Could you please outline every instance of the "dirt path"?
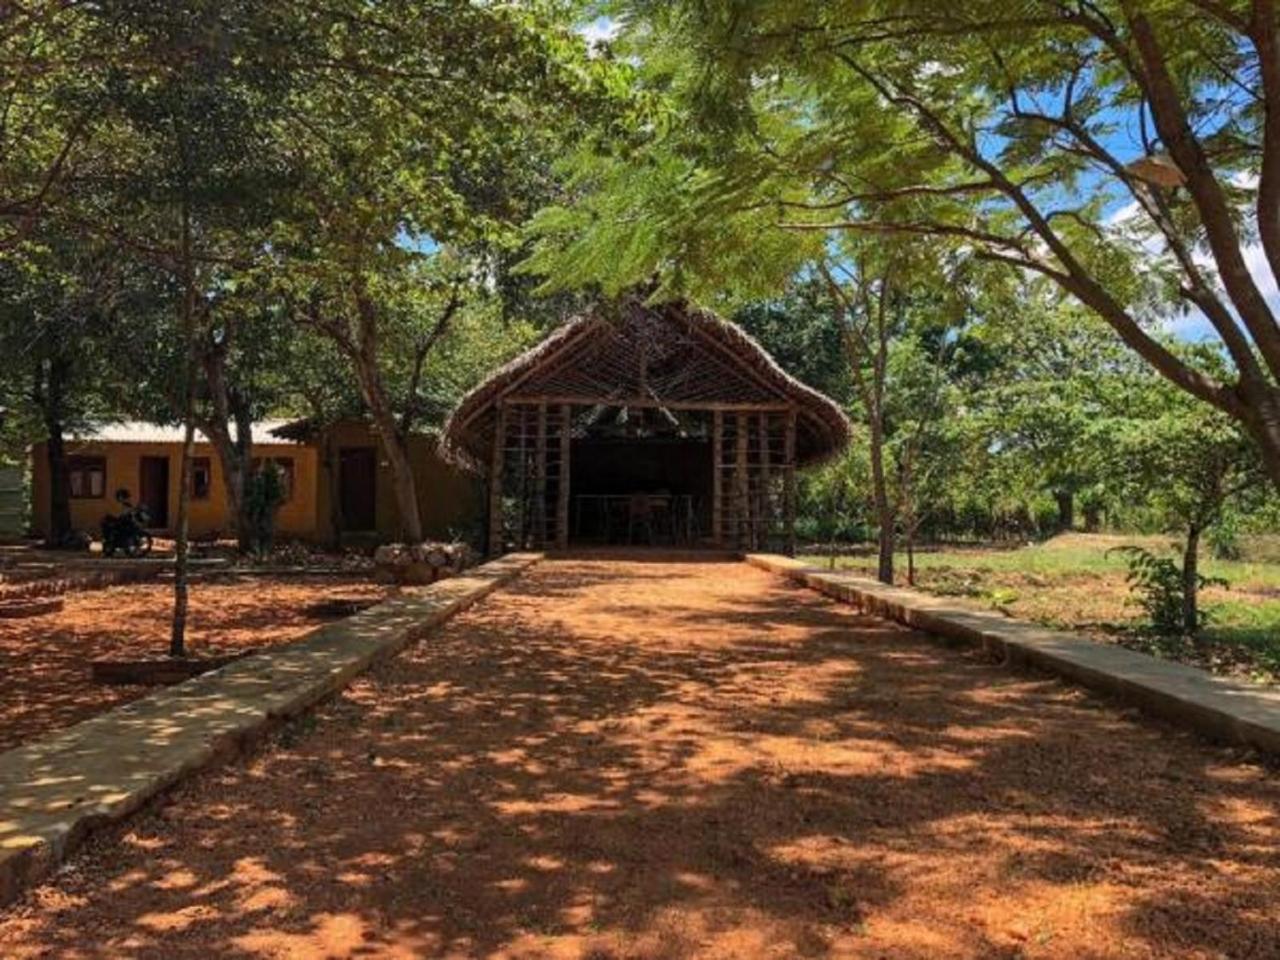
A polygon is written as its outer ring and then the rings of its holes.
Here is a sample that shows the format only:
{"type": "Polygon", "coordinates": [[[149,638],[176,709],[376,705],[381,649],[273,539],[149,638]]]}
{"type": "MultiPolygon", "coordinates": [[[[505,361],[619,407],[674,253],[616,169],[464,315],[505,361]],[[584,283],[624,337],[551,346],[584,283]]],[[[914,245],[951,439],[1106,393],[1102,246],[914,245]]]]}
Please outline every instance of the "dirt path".
{"type": "Polygon", "coordinates": [[[1135,720],[1052,681],[1020,677],[843,608],[740,564],[548,562],[363,681],[247,764],[226,767],[178,789],[167,806],[100,840],[65,873],[0,916],[0,957],[495,956],[528,958],[833,957],[943,958],[1280,957],[1280,777],[1164,727],[1135,720]]]}
{"type": "MultiPolygon", "coordinates": [[[[89,661],[96,659],[131,659],[163,654],[168,645],[173,587],[168,584],[150,583],[66,593],[64,610],[32,618],[0,620],[0,751],[4,751],[144,695],[153,688],[142,686],[108,686],[91,680],[89,661]]],[[[292,642],[333,616],[311,609],[313,605],[339,598],[373,602],[387,595],[389,589],[363,580],[316,577],[277,578],[268,575],[195,583],[191,589],[188,649],[197,654],[214,645],[220,652],[292,642]]]]}

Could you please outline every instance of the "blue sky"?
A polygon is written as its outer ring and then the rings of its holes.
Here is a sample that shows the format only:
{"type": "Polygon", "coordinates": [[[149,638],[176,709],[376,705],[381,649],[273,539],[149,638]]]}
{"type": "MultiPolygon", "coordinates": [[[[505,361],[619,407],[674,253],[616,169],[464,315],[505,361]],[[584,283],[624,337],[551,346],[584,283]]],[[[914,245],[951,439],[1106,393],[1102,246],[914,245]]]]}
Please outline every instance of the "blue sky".
{"type": "Polygon", "coordinates": [[[618,25],[611,17],[601,16],[580,27],[578,31],[591,45],[611,39],[617,33],[618,25]]]}
{"type": "MultiPolygon", "coordinates": [[[[1111,122],[1111,129],[1098,137],[1104,147],[1124,163],[1145,155],[1141,125],[1136,112],[1116,110],[1110,117],[1105,112],[1100,119],[1111,122]]],[[[1183,312],[1171,312],[1166,321],[1168,330],[1177,337],[1190,341],[1217,340],[1217,334],[1205,316],[1197,308],[1183,312]]],[[[1245,248],[1245,258],[1251,272],[1274,312],[1280,316],[1280,291],[1259,245],[1253,244],[1245,248]]],[[[617,34],[619,24],[608,16],[600,16],[582,25],[578,31],[591,45],[608,40],[617,34]]],[[[1136,214],[1136,204],[1125,194],[1115,193],[1108,201],[1104,214],[1111,223],[1136,214]]],[[[1116,187],[1114,179],[1099,175],[1082,182],[1082,194],[1093,188],[1104,189],[1116,187]]],[[[1239,92],[1228,90],[1223,93],[1228,99],[1239,92]]],[[[1206,257],[1205,264],[1213,272],[1211,263],[1206,257]]]]}

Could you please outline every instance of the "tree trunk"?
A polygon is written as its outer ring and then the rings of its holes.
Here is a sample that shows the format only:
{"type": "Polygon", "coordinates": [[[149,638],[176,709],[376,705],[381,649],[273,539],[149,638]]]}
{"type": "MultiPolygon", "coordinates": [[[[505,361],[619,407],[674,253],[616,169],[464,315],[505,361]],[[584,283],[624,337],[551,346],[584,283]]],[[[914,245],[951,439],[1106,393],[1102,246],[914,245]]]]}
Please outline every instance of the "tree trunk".
{"type": "Polygon", "coordinates": [[[189,404],[184,425],[184,436],[180,464],[180,483],[178,497],[175,536],[174,587],[174,603],[169,653],[173,658],[186,656],[185,631],[189,602],[188,568],[189,552],[189,512],[192,465],[192,456],[194,449],[194,425],[189,404]]]}
{"type": "Polygon", "coordinates": [[[879,527],[877,576],[881,583],[892,585],[894,578],[895,515],[889,499],[883,461],[884,451],[883,429],[877,412],[869,418],[870,434],[870,454],[875,508],[879,527]]]}
{"type": "Polygon", "coordinates": [[[252,420],[248,405],[243,398],[233,393],[231,406],[236,429],[233,460],[237,472],[233,482],[237,489],[237,500],[234,505],[237,540],[237,549],[241,551],[253,546],[253,521],[249,514],[245,496],[253,469],[253,451],[252,420]]]}
{"type": "Polygon", "coordinates": [[[70,501],[69,473],[62,425],[57,419],[46,419],[47,438],[46,445],[46,456],[50,478],[50,512],[46,546],[57,548],[67,545],[72,528],[70,501]]]}
{"type": "Polygon", "coordinates": [[[216,344],[204,343],[199,354],[213,409],[211,416],[202,421],[201,425],[218,457],[231,516],[235,527],[238,551],[243,554],[255,549],[251,518],[247,515],[244,497],[252,469],[252,420],[249,405],[243,394],[229,383],[227,368],[231,334],[228,329],[216,344]],[[232,422],[235,427],[234,438],[231,431],[232,422]]]}
{"type": "Polygon", "coordinates": [[[353,354],[355,369],[361,392],[388,459],[400,519],[401,535],[406,542],[414,543],[421,542],[423,535],[407,436],[401,432],[382,379],[377,357],[377,310],[372,300],[363,292],[356,297],[360,328],[359,342],[353,354]]]}
{"type": "Polygon", "coordinates": [[[338,478],[338,456],[331,430],[324,429],[322,465],[328,492],[330,532],[329,546],[336,550],[340,547],[343,521],[338,478]]]}
{"type": "Polygon", "coordinates": [[[416,482],[413,474],[410,454],[407,441],[396,430],[394,417],[388,414],[386,423],[379,422],[379,418],[375,415],[375,424],[385,446],[392,475],[393,485],[400,516],[402,533],[406,542],[417,543],[423,540],[423,532],[416,493],[416,482]]]}
{"type": "Polygon", "coordinates": [[[1084,507],[1084,521],[1086,533],[1097,533],[1101,528],[1101,506],[1094,502],[1087,502],[1084,507]]]}
{"type": "Polygon", "coordinates": [[[907,575],[907,581],[909,586],[915,586],[916,581],[915,552],[916,531],[917,525],[914,523],[909,523],[906,529],[907,575]]]}
{"type": "Polygon", "coordinates": [[[1243,396],[1243,425],[1258,445],[1265,469],[1274,487],[1280,491],[1280,391],[1259,380],[1242,378],[1239,391],[1243,396]]]}
{"type": "Polygon", "coordinates": [[[233,438],[226,422],[216,419],[201,422],[218,458],[230,514],[234,523],[238,552],[247,553],[253,549],[252,524],[246,513],[246,506],[244,494],[252,468],[252,425],[237,418],[236,436],[233,438]]]}
{"type": "Polygon", "coordinates": [[[417,510],[417,486],[413,477],[413,468],[406,438],[399,433],[396,417],[390,407],[378,370],[367,370],[363,360],[357,360],[357,372],[365,402],[383,447],[392,476],[392,488],[396,494],[396,503],[401,521],[401,538],[408,543],[422,543],[422,519],[417,510]]]}
{"type": "Polygon", "coordinates": [[[195,316],[195,282],[191,240],[190,210],[184,201],[181,210],[181,262],[184,287],[180,310],[185,353],[185,377],[182,416],[184,435],[181,457],[175,537],[174,592],[169,653],[173,658],[186,656],[185,632],[189,603],[188,574],[189,544],[189,508],[195,424],[194,413],[196,395],[195,316]]]}
{"type": "Polygon", "coordinates": [[[400,517],[400,533],[405,542],[414,543],[421,542],[423,534],[409,449],[407,439],[400,434],[396,420],[381,386],[381,380],[375,369],[371,377],[367,371],[360,374],[362,389],[375,428],[380,438],[391,471],[393,488],[400,517]],[[365,387],[367,382],[377,389],[370,390],[365,387]]]}
{"type": "Polygon", "coordinates": [[[1070,532],[1074,527],[1074,493],[1068,490],[1056,490],[1054,494],[1058,512],[1057,527],[1058,532],[1070,532]]]}
{"type": "Polygon", "coordinates": [[[64,399],[70,365],[63,357],[56,355],[46,364],[40,363],[34,397],[40,409],[46,432],[46,458],[50,475],[50,514],[46,545],[57,548],[66,545],[72,530],[69,473],[64,435],[64,399]]]}
{"type": "Polygon", "coordinates": [[[1183,565],[1183,630],[1190,637],[1197,633],[1199,624],[1198,609],[1198,592],[1199,584],[1198,561],[1198,548],[1201,531],[1198,526],[1192,525],[1188,529],[1184,550],[1183,565]]]}

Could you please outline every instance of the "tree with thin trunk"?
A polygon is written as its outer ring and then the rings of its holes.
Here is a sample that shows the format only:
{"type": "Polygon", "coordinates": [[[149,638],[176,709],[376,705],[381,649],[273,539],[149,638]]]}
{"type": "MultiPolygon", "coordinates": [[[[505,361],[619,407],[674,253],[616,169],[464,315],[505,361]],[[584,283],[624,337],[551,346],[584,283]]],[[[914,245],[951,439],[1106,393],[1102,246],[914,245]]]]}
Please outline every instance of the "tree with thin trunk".
{"type": "Polygon", "coordinates": [[[941,411],[921,393],[919,372],[908,360],[908,354],[920,346],[917,340],[930,326],[939,342],[953,310],[942,282],[942,264],[920,243],[854,243],[841,246],[841,256],[821,262],[816,269],[826,283],[831,305],[841,329],[859,416],[866,428],[872,501],[877,524],[877,576],[883,583],[893,584],[897,534],[905,499],[912,497],[915,468],[925,430],[941,411]]]}
{"type": "Polygon", "coordinates": [[[1151,383],[1140,401],[1143,408],[1114,426],[1112,454],[1115,483],[1133,501],[1153,510],[1162,527],[1181,536],[1181,631],[1188,636],[1196,636],[1203,621],[1199,600],[1202,578],[1199,561],[1201,539],[1231,505],[1244,509],[1261,499],[1265,471],[1255,449],[1238,425],[1222,414],[1195,404],[1160,382],[1151,383]]]}
{"type": "Polygon", "coordinates": [[[398,411],[387,378],[387,341],[400,313],[436,317],[424,327],[424,340],[411,348],[421,370],[460,304],[433,287],[425,264],[457,252],[465,262],[486,248],[499,249],[514,242],[513,228],[544,193],[549,155],[582,104],[591,102],[605,64],[586,69],[585,46],[566,41],[559,24],[511,6],[450,0],[430,7],[396,1],[370,17],[362,3],[339,4],[350,12],[326,55],[346,68],[292,97],[285,129],[297,144],[290,216],[281,220],[271,240],[285,294],[298,321],[331,338],[348,361],[390,469],[404,538],[422,539],[422,527],[406,429],[416,414],[411,406],[398,411]]]}
{"type": "Polygon", "coordinates": [[[904,327],[901,292],[897,288],[899,263],[891,259],[872,267],[870,256],[862,256],[852,267],[841,265],[821,267],[831,293],[833,305],[845,334],[845,346],[858,398],[861,416],[866,427],[873,503],[877,526],[877,576],[882,583],[893,584],[897,517],[897,507],[890,494],[886,463],[886,423],[885,412],[889,349],[891,341],[904,327]],[[836,279],[836,272],[843,273],[843,283],[836,279]]]}
{"type": "Polygon", "coordinates": [[[229,274],[247,269],[264,254],[264,227],[275,215],[282,163],[273,123],[282,110],[281,95],[288,86],[277,67],[280,22],[238,0],[231,3],[193,2],[152,11],[126,10],[127,28],[144,41],[154,60],[147,70],[119,77],[111,88],[102,124],[109,129],[114,151],[93,192],[98,204],[95,217],[81,217],[78,224],[87,234],[104,233],[157,276],[167,295],[153,316],[158,342],[151,355],[152,393],[163,394],[168,419],[181,423],[184,435],[180,463],[175,532],[174,601],[169,653],[184,657],[188,606],[189,506],[201,367],[200,333],[208,329],[229,274]]]}
{"type": "Polygon", "coordinates": [[[920,529],[938,505],[946,500],[946,479],[962,456],[961,439],[955,408],[960,405],[952,378],[957,340],[946,327],[937,327],[913,330],[897,344],[889,359],[895,429],[889,445],[893,468],[893,496],[898,508],[898,518],[907,560],[907,584],[916,585],[916,553],[920,529]]]}
{"type": "MultiPolygon", "coordinates": [[[[382,348],[390,311],[406,309],[403,299],[397,303],[397,294],[414,302],[425,287],[402,286],[393,294],[388,287],[380,299],[362,284],[358,284],[351,303],[347,305],[314,297],[301,314],[304,323],[331,339],[351,364],[362,400],[387,458],[400,519],[401,535],[409,543],[423,540],[416,482],[412,465],[410,441],[417,414],[416,399],[425,363],[433,350],[448,331],[450,322],[462,304],[462,285],[455,285],[425,331],[414,345],[409,399],[398,411],[384,369],[387,359],[382,348]]],[[[418,303],[406,308],[418,309],[418,303]]]]}

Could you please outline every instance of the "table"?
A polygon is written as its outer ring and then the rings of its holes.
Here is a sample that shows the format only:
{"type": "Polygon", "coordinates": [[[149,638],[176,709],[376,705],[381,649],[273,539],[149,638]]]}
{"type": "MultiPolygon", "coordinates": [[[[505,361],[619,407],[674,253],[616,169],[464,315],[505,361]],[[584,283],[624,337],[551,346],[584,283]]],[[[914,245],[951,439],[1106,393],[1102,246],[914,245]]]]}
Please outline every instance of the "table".
{"type": "Polygon", "coordinates": [[[588,520],[593,514],[599,519],[605,543],[612,543],[615,531],[625,531],[627,544],[634,543],[638,527],[644,527],[646,540],[651,544],[663,536],[671,545],[692,543],[695,535],[693,496],[688,494],[662,494],[637,492],[630,494],[579,494],[574,496],[574,514],[573,533],[576,540],[582,537],[584,508],[588,513],[588,520]]]}

